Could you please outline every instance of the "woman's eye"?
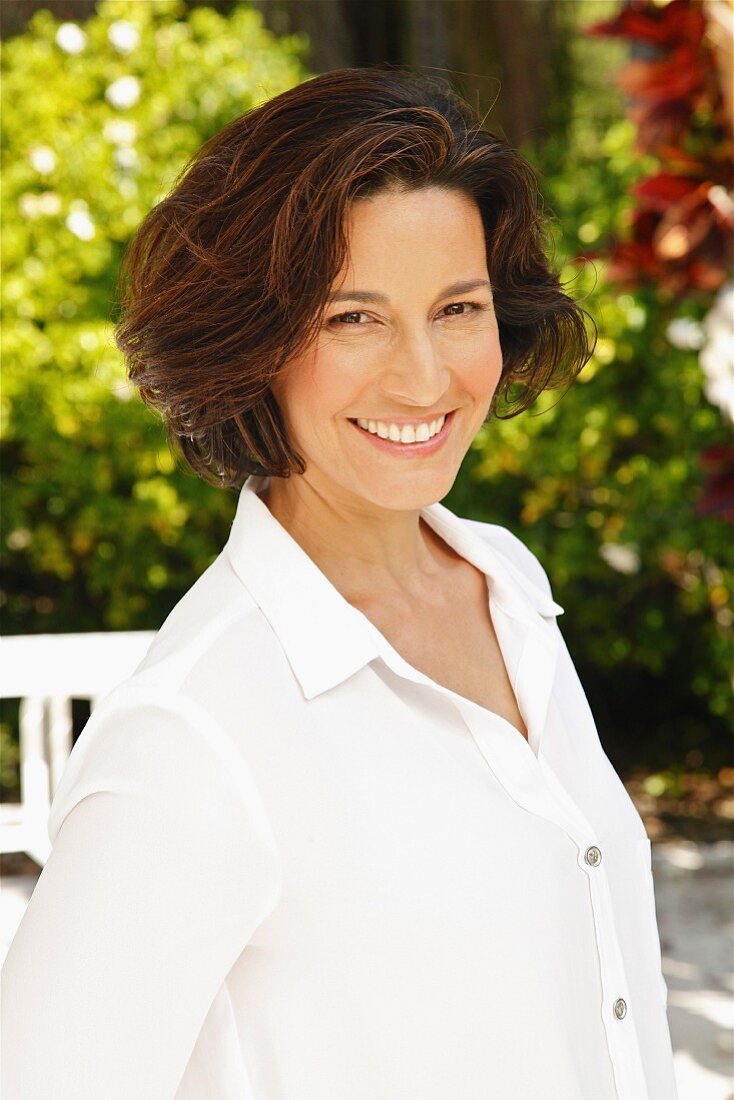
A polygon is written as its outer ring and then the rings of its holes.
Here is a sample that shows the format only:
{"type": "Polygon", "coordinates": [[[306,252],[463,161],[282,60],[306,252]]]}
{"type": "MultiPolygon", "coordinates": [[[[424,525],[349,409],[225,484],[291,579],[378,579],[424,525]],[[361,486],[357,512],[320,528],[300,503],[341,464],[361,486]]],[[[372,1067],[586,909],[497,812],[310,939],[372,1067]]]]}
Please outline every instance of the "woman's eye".
{"type": "Polygon", "coordinates": [[[348,311],[335,316],[330,319],[329,324],[343,323],[344,324],[359,324],[359,322],[355,322],[353,318],[367,317],[367,314],[360,311],[348,311]]]}
{"type": "Polygon", "coordinates": [[[453,313],[449,316],[463,316],[489,309],[488,305],[481,303],[468,301],[466,302],[461,302],[453,303],[444,308],[447,310],[455,310],[458,306],[462,308],[462,313],[453,313]],[[470,307],[467,309],[463,308],[470,307]]]}

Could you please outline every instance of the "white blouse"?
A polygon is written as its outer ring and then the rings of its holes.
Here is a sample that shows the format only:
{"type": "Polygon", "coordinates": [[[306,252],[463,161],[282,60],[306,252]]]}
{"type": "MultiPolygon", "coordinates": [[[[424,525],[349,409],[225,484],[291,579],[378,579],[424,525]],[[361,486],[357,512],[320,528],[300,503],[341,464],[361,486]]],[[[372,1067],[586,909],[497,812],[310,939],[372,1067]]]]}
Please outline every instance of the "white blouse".
{"type": "Polygon", "coordinates": [[[268,480],[251,476],[240,492],[233,528],[224,550],[171,611],[137,670],[102,700],[77,740],[51,808],[48,831],[54,846],[6,959],[2,1100],[591,1100],[677,1100],[648,839],[640,817],[606,755],[556,618],[561,612],[538,559],[503,526],[459,518],[439,502],[422,510],[422,517],[447,543],[486,574],[490,612],[529,740],[506,720],[435,682],[408,664],[361,612],[346,601],[257,496],[268,480]]]}

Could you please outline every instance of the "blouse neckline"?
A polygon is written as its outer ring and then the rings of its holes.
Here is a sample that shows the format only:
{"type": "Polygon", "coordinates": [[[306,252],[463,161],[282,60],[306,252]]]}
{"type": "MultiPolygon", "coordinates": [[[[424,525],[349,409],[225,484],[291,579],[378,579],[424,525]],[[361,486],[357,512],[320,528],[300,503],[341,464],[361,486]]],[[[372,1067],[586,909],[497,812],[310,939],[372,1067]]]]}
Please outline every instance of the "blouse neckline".
{"type": "MultiPolygon", "coordinates": [[[[517,697],[529,734],[528,740],[505,718],[442,685],[408,663],[364,613],[348,602],[270,511],[259,495],[267,486],[269,478],[252,474],[241,488],[231,532],[225,549],[231,564],[278,637],[306,698],[312,699],[347,679],[375,658],[381,658],[394,673],[417,683],[428,685],[460,706],[496,721],[506,734],[534,751],[526,702],[517,697]]],[[[422,518],[454,550],[484,573],[495,628],[500,625],[496,610],[509,617],[498,631],[498,640],[508,666],[508,643],[521,636],[545,654],[549,675],[555,667],[555,644],[551,621],[564,609],[465,521],[438,502],[421,509],[422,518]]]]}

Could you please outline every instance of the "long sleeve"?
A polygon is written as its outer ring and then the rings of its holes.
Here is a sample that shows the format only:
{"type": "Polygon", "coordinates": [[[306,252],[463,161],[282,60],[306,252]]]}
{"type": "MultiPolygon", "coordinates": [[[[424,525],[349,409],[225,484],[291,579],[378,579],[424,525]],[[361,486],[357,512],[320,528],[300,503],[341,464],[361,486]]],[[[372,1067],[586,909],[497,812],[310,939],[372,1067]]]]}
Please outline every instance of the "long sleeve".
{"type": "Polygon", "coordinates": [[[263,807],[243,760],[199,705],[173,696],[170,700],[153,697],[105,707],[94,713],[74,748],[51,809],[49,831],[53,846],[3,968],[2,1100],[136,1100],[173,1098],[208,1009],[223,981],[255,929],[274,905],[280,885],[277,851],[263,807]]]}

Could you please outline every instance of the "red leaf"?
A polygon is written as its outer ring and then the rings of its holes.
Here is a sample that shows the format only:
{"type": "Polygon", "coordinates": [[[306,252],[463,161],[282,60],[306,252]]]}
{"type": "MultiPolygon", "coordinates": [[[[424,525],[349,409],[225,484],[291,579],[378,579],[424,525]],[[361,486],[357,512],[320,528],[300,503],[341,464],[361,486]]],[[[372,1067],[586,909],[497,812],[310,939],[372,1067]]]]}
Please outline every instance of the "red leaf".
{"type": "Polygon", "coordinates": [[[631,61],[622,68],[617,77],[618,84],[626,94],[654,103],[687,98],[706,84],[705,75],[700,67],[697,51],[687,45],[682,45],[663,61],[656,62],[644,61],[631,61]]]}
{"type": "Polygon", "coordinates": [[[614,19],[599,21],[590,25],[585,28],[585,33],[594,36],[619,37],[646,41],[662,45],[667,42],[667,30],[660,22],[655,20],[647,13],[639,12],[629,8],[624,8],[614,19]]]}
{"type": "Polygon", "coordinates": [[[689,0],[674,0],[663,7],[652,6],[644,0],[631,0],[615,18],[595,23],[585,29],[585,33],[598,36],[619,37],[647,42],[668,47],[685,41],[696,45],[704,35],[705,19],[699,0],[694,3],[689,0]]]}
{"type": "Polygon", "coordinates": [[[628,241],[620,244],[612,253],[607,271],[607,279],[611,282],[634,286],[638,285],[647,278],[653,279],[658,275],[659,267],[652,248],[646,242],[628,241]]]}
{"type": "Polygon", "coordinates": [[[661,172],[656,175],[640,181],[632,187],[632,194],[644,200],[646,206],[650,209],[657,211],[665,211],[672,204],[679,202],[693,191],[700,185],[700,181],[676,175],[666,172],[661,172]]]}

